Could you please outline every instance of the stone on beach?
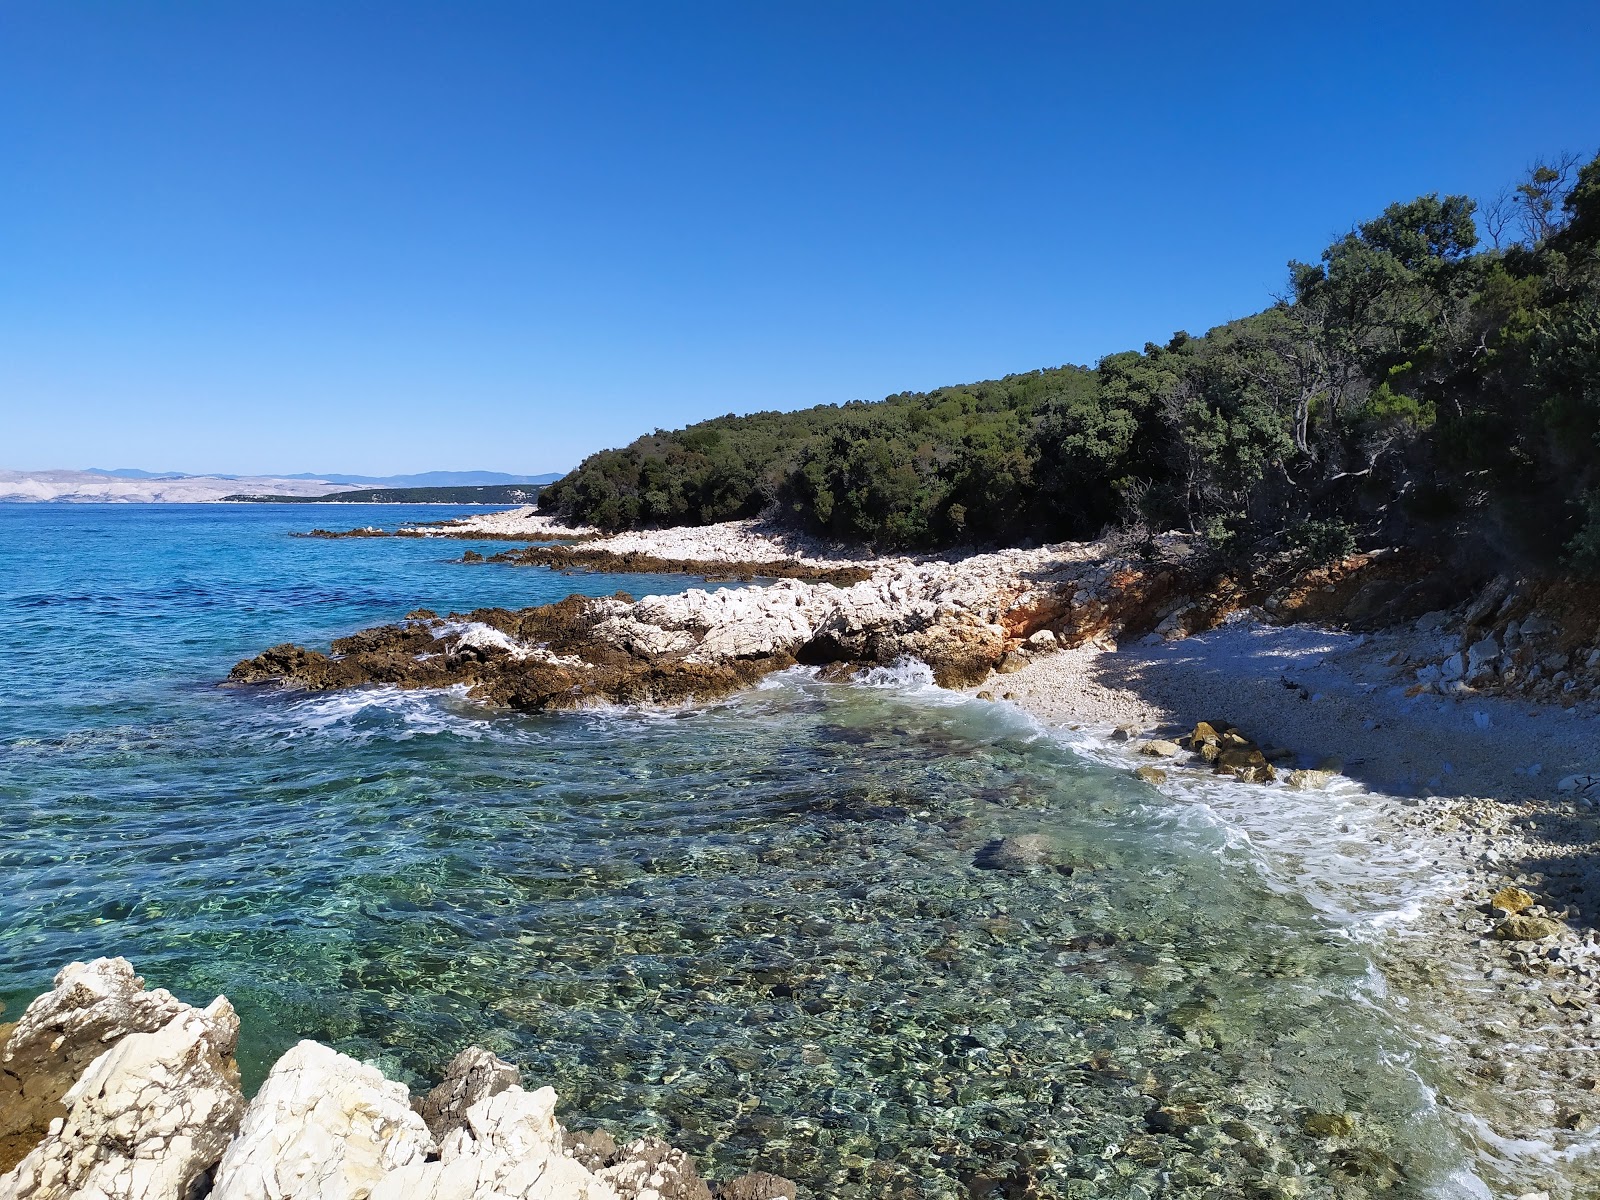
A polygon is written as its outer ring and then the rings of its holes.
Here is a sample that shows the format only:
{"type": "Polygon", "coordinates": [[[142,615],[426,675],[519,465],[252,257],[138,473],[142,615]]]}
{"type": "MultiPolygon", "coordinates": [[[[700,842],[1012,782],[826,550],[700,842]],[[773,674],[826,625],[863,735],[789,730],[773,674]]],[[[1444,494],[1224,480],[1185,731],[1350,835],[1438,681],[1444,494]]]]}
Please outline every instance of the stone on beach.
{"type": "Polygon", "coordinates": [[[1509,916],[1494,929],[1496,938],[1509,941],[1536,941],[1555,936],[1565,931],[1566,926],[1561,922],[1547,918],[1522,913],[1509,916]]]}
{"type": "Polygon", "coordinates": [[[530,1093],[515,1084],[472,1105],[465,1114],[465,1123],[443,1139],[437,1160],[415,1159],[385,1174],[370,1190],[370,1200],[557,1200],[619,1200],[619,1191],[567,1154],[561,1129],[555,1120],[556,1092],[547,1086],[530,1093]]]}
{"type": "Polygon", "coordinates": [[[1175,742],[1167,740],[1158,739],[1143,743],[1139,748],[1139,754],[1151,757],[1176,757],[1182,753],[1182,747],[1175,742]]]}
{"type": "Polygon", "coordinates": [[[1519,887],[1508,885],[1497,892],[1491,899],[1490,903],[1492,907],[1509,915],[1516,915],[1535,905],[1538,901],[1534,895],[1519,887]]]}
{"type": "MultiPolygon", "coordinates": [[[[517,1068],[479,1047],[468,1047],[453,1059],[441,1083],[414,1107],[408,1088],[371,1067],[313,1041],[301,1041],[281,1057],[247,1107],[234,1060],[240,1022],[226,997],[198,1010],[163,990],[147,991],[125,959],[100,959],[63,968],[52,991],[34,1000],[16,1025],[2,1027],[8,1091],[0,1095],[12,1135],[32,1143],[0,1180],[0,1200],[368,1200],[711,1200],[692,1158],[660,1139],[646,1138],[621,1149],[604,1131],[569,1137],[556,1121],[554,1090],[523,1091],[517,1068]]],[[[789,1181],[758,1173],[736,1182],[726,1196],[792,1200],[796,1191],[789,1181]]]]}

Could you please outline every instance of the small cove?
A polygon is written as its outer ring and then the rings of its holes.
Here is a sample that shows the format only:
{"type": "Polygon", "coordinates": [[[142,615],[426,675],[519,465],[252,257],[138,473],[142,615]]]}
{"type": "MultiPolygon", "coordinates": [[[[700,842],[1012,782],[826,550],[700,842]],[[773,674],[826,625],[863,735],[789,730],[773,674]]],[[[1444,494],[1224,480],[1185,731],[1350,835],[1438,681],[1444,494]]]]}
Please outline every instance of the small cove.
{"type": "MultiPolygon", "coordinates": [[[[680,590],[695,580],[453,566],[466,543],[393,539],[317,542],[287,538],[310,519],[304,506],[16,507],[0,511],[6,569],[0,863],[0,992],[11,1016],[69,959],[122,953],[151,981],[196,1001],[226,991],[244,1017],[247,1086],[295,1039],[314,1036],[418,1085],[468,1041],[485,1044],[561,1092],[566,1123],[665,1133],[722,1175],[760,1164],[826,1196],[981,1196],[1032,1185],[1043,1196],[1486,1195],[1430,1101],[1415,1041],[1380,1002],[1370,956],[1316,896],[1274,878],[1235,833],[995,707],[929,692],[908,675],[839,686],[793,671],[748,694],[698,710],[517,716],[487,712],[458,696],[382,691],[305,697],[214,688],[233,660],[288,638],[314,645],[409,609],[538,604],[567,594],[680,590]],[[993,837],[1037,831],[1053,841],[1060,870],[980,871],[973,857],[993,837]]],[[[354,524],[412,516],[389,508],[350,514],[354,524]]]]}

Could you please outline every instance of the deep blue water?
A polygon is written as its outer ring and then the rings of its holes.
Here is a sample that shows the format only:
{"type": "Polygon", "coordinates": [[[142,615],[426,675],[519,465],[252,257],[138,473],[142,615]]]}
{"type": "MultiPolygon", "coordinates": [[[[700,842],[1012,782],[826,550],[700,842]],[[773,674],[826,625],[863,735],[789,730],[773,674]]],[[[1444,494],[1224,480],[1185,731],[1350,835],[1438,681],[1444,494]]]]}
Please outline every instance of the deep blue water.
{"type": "Polygon", "coordinates": [[[1080,1196],[1340,1195],[1429,1193],[1460,1161],[1415,1078],[1415,1049],[1371,1001],[1369,960],[1303,902],[1270,888],[1220,830],[1121,773],[1087,762],[1010,711],[938,692],[905,671],[828,685],[795,671],[732,701],[692,710],[520,716],[478,708],[458,696],[377,690],[323,696],[217,687],[235,661],[282,640],[314,645],[422,606],[444,611],[693,586],[683,577],[565,576],[542,569],[457,565],[463,541],[291,539],[290,530],[451,516],[439,508],[0,505],[0,993],[13,1016],[70,959],[121,953],[150,980],[200,1004],[224,991],[242,1012],[247,1085],[300,1036],[324,1040],[420,1087],[469,1040],[488,1045],[561,1093],[566,1123],[662,1133],[699,1154],[715,1176],[764,1166],[824,1196],[1080,1196]],[[980,870],[973,857],[991,837],[1029,831],[1054,839],[1058,870],[980,870]],[[1313,1113],[1352,1113],[1356,1133],[1334,1144],[1303,1131],[1313,1113]]]}

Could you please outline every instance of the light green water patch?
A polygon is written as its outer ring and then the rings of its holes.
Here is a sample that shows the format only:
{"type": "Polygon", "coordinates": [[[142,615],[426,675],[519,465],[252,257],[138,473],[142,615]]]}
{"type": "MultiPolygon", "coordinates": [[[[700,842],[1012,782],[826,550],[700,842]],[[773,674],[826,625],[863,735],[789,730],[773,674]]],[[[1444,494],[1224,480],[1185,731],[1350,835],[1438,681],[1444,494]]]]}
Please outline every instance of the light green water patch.
{"type": "Polygon", "coordinates": [[[1117,1197],[1455,1195],[1461,1155],[1416,1081],[1408,1040],[1371,1001],[1367,956],[1304,901],[1273,887],[1214,824],[980,704],[930,704],[877,688],[818,684],[796,674],[724,705],[680,713],[492,717],[453,698],[382,692],[296,699],[233,698],[212,718],[65,754],[43,745],[15,747],[47,800],[14,815],[0,864],[30,901],[4,909],[2,965],[18,986],[72,957],[123,952],[152,980],[196,1001],[224,990],[244,1016],[243,1066],[252,1084],[294,1039],[318,1037],[420,1087],[469,1041],[487,1045],[561,1093],[566,1124],[669,1136],[721,1176],[759,1167],[795,1178],[814,1197],[1117,1197]],[[1050,864],[1008,872],[974,865],[992,838],[1041,833],[1053,848],[1050,864]]]}

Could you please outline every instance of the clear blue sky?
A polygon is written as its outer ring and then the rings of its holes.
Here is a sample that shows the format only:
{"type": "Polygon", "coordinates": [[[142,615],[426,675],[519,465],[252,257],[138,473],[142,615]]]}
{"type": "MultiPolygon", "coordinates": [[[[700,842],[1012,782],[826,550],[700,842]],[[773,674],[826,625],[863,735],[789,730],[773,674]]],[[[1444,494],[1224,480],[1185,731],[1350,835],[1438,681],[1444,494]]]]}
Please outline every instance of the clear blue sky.
{"type": "Polygon", "coordinates": [[[868,398],[1099,356],[1259,309],[1280,286],[1289,257],[1313,258],[1334,235],[1391,201],[1430,191],[1495,192],[1539,153],[1600,149],[1600,5],[1295,4],[737,3],[88,3],[0,0],[0,467],[126,466],[197,471],[551,470],[646,431],[723,413],[868,398]]]}

